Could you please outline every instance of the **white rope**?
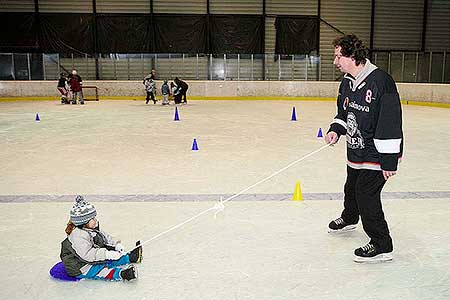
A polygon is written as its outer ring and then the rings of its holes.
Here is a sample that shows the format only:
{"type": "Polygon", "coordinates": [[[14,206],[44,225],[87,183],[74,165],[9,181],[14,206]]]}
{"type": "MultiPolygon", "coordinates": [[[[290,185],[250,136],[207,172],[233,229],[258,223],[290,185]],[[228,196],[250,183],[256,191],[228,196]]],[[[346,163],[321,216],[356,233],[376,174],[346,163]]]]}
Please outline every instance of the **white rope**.
{"type": "Polygon", "coordinates": [[[254,187],[268,180],[282,172],[296,164],[305,159],[317,153],[330,146],[331,145],[327,144],[318,149],[292,162],[283,168],[275,172],[269,176],[250,186],[242,190],[236,194],[230,197],[223,201],[223,203],[225,203],[235,198],[254,187]]]}
{"type": "Polygon", "coordinates": [[[222,196],[219,203],[217,203],[212,207],[207,209],[188,219],[183,222],[176,225],[164,231],[145,241],[141,244],[132,248],[127,253],[158,238],[174,230],[179,228],[193,220],[203,215],[212,210],[216,211],[214,216],[216,217],[219,212],[223,211],[225,207],[224,203],[228,202],[249,190],[254,187],[268,180],[289,168],[298,163],[330,146],[332,144],[326,144],[318,149],[292,162],[286,166],[263,179],[250,186],[231,196],[224,200],[222,200],[222,196]]]}
{"type": "Polygon", "coordinates": [[[223,198],[221,195],[220,200],[221,201],[213,206],[215,207],[213,207],[215,211],[214,218],[216,219],[218,213],[224,210],[225,206],[223,204],[223,198]]]}

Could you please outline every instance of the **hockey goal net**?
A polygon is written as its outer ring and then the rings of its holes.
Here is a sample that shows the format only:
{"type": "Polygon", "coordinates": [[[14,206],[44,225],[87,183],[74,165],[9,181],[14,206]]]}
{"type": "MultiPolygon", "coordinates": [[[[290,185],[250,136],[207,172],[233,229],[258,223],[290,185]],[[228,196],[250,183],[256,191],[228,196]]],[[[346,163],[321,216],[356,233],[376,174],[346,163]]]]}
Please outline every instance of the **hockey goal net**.
{"type": "Polygon", "coordinates": [[[83,96],[84,100],[89,101],[99,101],[98,90],[97,86],[89,86],[91,85],[85,86],[83,85],[82,89],[83,91],[83,96]]]}

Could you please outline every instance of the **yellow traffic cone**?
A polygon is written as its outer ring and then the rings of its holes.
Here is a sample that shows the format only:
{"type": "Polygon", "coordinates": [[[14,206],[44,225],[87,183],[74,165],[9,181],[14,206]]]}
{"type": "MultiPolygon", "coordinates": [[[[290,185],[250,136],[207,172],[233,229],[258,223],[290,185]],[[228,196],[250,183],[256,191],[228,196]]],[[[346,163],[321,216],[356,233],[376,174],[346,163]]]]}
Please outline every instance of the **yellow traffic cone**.
{"type": "Polygon", "coordinates": [[[294,192],[292,199],[292,200],[297,201],[302,201],[303,199],[300,183],[300,181],[297,181],[294,192]]]}

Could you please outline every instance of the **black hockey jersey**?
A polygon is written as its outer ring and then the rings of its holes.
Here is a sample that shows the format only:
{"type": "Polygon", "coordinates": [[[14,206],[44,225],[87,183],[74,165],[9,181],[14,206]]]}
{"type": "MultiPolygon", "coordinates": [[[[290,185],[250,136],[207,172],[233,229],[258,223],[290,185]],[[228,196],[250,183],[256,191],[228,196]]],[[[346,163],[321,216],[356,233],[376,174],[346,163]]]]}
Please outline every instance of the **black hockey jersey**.
{"type": "Polygon", "coordinates": [[[328,132],[333,131],[340,136],[345,134],[347,142],[347,165],[355,169],[365,169],[393,171],[397,170],[398,162],[402,155],[403,148],[402,115],[401,104],[395,83],[391,76],[371,63],[367,60],[363,70],[358,74],[357,78],[353,78],[350,74],[346,74],[340,85],[337,103],[337,115],[331,124],[328,132]]]}

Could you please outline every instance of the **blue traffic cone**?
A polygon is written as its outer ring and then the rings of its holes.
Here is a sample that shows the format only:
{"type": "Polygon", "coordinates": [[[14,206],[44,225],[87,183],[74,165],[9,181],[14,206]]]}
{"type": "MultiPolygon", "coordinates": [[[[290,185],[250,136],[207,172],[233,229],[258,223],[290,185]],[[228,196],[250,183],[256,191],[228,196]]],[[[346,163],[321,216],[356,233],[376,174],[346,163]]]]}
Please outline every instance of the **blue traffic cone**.
{"type": "Polygon", "coordinates": [[[322,130],[320,127],[319,129],[317,137],[320,138],[322,138],[323,137],[322,130]]]}
{"type": "Polygon", "coordinates": [[[291,121],[297,121],[296,115],[296,111],[295,107],[293,107],[291,121]]]}
{"type": "Polygon", "coordinates": [[[198,151],[199,150],[198,147],[196,139],[194,138],[192,147],[192,151],[198,151]]]}
{"type": "Polygon", "coordinates": [[[36,122],[40,122],[40,118],[38,114],[39,113],[36,113],[36,117],[35,118],[36,122]]]}
{"type": "Polygon", "coordinates": [[[174,121],[179,121],[179,116],[177,107],[176,106],[175,112],[174,121]]]}

